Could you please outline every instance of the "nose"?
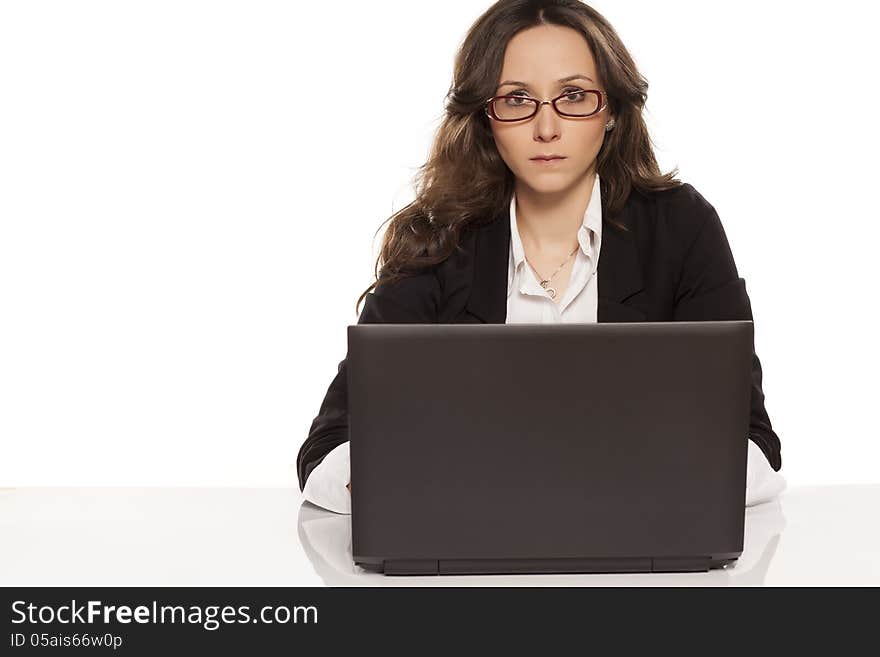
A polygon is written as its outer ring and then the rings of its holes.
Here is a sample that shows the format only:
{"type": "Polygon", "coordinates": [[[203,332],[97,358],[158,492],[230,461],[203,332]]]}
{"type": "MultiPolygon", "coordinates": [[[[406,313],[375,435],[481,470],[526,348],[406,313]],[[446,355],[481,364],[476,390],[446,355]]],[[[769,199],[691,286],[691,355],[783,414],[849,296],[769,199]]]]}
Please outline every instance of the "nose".
{"type": "Polygon", "coordinates": [[[549,101],[545,101],[539,106],[537,114],[534,119],[535,137],[542,141],[551,141],[559,137],[561,119],[549,101]]]}

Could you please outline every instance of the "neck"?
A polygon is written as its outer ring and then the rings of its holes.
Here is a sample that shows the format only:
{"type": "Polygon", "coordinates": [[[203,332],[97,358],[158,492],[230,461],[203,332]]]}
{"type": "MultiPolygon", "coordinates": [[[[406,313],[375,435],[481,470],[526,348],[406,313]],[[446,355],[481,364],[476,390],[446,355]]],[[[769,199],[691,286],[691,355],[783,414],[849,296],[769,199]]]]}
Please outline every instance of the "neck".
{"type": "Polygon", "coordinates": [[[583,223],[584,215],[589,204],[596,173],[592,172],[571,188],[551,193],[541,193],[518,183],[515,188],[517,226],[521,240],[531,253],[548,256],[568,255],[577,244],[577,233],[583,223]]]}

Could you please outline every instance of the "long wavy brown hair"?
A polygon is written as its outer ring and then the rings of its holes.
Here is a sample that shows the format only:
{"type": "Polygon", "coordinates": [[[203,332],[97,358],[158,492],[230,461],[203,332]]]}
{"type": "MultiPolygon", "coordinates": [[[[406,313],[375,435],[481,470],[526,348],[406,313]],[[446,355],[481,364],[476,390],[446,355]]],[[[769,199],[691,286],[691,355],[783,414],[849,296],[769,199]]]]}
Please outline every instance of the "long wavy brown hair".
{"type": "Polygon", "coordinates": [[[646,102],[648,85],[615,30],[600,13],[578,0],[499,0],[477,19],[467,33],[455,57],[453,79],[427,161],[418,168],[413,180],[417,198],[383,222],[388,224],[374,271],[375,281],[359,296],[355,308],[356,314],[363,298],[378,285],[389,283],[445,261],[457,247],[463,230],[495,218],[508,207],[514,190],[514,176],[498,152],[484,107],[497,88],[507,44],[517,33],[529,28],[549,24],[573,28],[582,34],[591,49],[608,96],[609,109],[615,117],[615,128],[606,135],[595,162],[604,206],[603,221],[628,230],[614,220],[634,188],[646,192],[670,189],[680,185],[677,168],[665,175],[660,172],[642,113],[646,102]]]}

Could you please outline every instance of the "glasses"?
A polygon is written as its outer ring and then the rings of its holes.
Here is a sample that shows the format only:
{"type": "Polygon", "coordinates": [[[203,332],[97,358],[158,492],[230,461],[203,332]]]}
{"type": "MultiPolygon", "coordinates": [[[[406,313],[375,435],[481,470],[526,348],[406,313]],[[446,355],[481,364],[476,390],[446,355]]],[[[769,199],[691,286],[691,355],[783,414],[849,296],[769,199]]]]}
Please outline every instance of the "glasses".
{"type": "Polygon", "coordinates": [[[542,105],[550,103],[560,116],[581,118],[591,116],[603,110],[607,105],[607,94],[598,90],[580,90],[565,93],[549,101],[543,101],[521,95],[504,95],[492,97],[486,101],[485,112],[490,118],[504,122],[525,120],[535,116],[542,105]]]}

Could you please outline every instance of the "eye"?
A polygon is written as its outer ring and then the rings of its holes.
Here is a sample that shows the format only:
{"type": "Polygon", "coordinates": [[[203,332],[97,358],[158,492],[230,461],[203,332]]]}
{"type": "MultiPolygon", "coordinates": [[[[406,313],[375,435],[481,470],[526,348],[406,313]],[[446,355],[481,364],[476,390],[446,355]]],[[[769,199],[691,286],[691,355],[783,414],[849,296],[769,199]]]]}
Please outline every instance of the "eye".
{"type": "Polygon", "coordinates": [[[564,94],[563,101],[569,103],[580,103],[585,101],[590,94],[579,88],[575,87],[563,91],[564,94]]]}
{"type": "Polygon", "coordinates": [[[512,107],[520,107],[527,104],[523,100],[531,97],[525,94],[519,94],[515,93],[508,96],[512,96],[505,99],[505,105],[512,107]]]}
{"type": "Polygon", "coordinates": [[[519,89],[506,94],[504,95],[508,96],[517,97],[515,98],[508,98],[504,101],[506,106],[511,107],[520,107],[527,104],[518,100],[523,99],[531,98],[527,92],[523,89],[519,89]]]}

